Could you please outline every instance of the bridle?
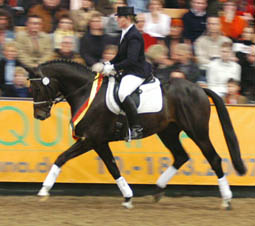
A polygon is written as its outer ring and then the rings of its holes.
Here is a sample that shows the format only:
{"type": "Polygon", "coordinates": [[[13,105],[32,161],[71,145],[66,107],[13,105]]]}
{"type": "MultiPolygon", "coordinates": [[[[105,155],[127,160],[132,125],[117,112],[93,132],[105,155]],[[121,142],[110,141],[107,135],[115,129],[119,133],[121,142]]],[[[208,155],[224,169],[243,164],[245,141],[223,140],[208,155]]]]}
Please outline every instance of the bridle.
{"type": "MultiPolygon", "coordinates": [[[[55,78],[50,78],[44,75],[43,74],[40,68],[38,69],[40,76],[41,77],[31,78],[27,79],[30,81],[40,82],[43,84],[41,84],[45,89],[46,94],[47,96],[47,100],[41,101],[34,101],[33,104],[38,106],[39,105],[48,105],[49,109],[55,104],[56,104],[68,98],[69,97],[74,95],[87,86],[85,85],[83,85],[77,89],[73,92],[71,92],[65,96],[60,93],[60,94],[55,97],[53,97],[52,92],[52,87],[50,86],[49,85],[52,79],[54,79],[55,78]],[[48,82],[47,85],[44,81],[45,79],[49,81],[48,82]]],[[[99,77],[97,76],[94,80],[94,81],[98,79],[99,77]]]]}
{"type": "MultiPolygon", "coordinates": [[[[49,85],[51,81],[50,80],[48,77],[44,76],[40,68],[38,69],[39,71],[40,77],[32,78],[27,79],[30,81],[41,82],[41,85],[44,87],[47,98],[47,100],[41,101],[34,101],[33,104],[38,106],[39,105],[48,105],[50,109],[54,103],[55,104],[56,104],[60,102],[65,98],[58,98],[62,95],[60,93],[57,97],[53,97],[52,92],[52,87],[50,86],[49,85]],[[48,83],[45,82],[47,79],[48,83]]],[[[54,78],[50,78],[52,79],[54,78]]]]}

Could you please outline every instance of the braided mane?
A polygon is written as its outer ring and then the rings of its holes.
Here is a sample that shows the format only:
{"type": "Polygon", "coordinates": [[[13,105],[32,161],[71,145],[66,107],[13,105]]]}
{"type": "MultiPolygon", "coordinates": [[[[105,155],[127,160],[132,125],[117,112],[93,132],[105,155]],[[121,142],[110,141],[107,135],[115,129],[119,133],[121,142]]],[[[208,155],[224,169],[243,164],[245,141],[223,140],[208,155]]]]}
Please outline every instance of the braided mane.
{"type": "Polygon", "coordinates": [[[48,61],[44,63],[43,62],[40,66],[39,64],[39,68],[41,66],[45,66],[53,64],[59,64],[63,63],[68,64],[71,66],[73,66],[77,68],[78,70],[83,71],[85,70],[86,72],[93,73],[90,68],[85,65],[81,64],[71,60],[65,59],[58,59],[54,60],[48,61]]]}

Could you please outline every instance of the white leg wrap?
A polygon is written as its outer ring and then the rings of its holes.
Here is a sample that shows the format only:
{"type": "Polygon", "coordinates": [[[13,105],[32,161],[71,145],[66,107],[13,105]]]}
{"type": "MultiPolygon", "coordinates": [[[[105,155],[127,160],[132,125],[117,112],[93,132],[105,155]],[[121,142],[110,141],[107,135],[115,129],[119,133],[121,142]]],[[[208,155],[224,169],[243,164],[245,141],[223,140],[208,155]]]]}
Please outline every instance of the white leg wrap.
{"type": "Polygon", "coordinates": [[[173,166],[171,166],[166,169],[168,170],[166,170],[161,174],[156,183],[158,187],[159,186],[160,188],[164,188],[166,187],[168,183],[171,179],[177,172],[178,170],[173,166]]]}
{"type": "Polygon", "coordinates": [[[219,187],[220,192],[223,199],[231,199],[232,197],[232,191],[231,193],[230,187],[227,180],[226,176],[224,175],[222,178],[218,179],[219,187]]]}
{"type": "Polygon", "coordinates": [[[130,187],[126,181],[124,177],[121,177],[117,179],[116,182],[123,196],[123,197],[128,198],[134,197],[133,196],[133,192],[130,187]]]}
{"type": "Polygon", "coordinates": [[[47,188],[48,190],[48,191],[52,188],[55,183],[58,176],[61,170],[61,168],[60,168],[56,165],[54,164],[51,168],[44,182],[43,181],[43,186],[47,188]]]}

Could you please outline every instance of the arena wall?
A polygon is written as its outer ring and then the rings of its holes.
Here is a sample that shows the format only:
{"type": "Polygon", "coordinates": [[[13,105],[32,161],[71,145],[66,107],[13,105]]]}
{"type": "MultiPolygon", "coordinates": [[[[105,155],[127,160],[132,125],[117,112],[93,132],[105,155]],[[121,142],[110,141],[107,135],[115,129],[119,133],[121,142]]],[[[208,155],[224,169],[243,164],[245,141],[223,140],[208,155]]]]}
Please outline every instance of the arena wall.
{"type": "MultiPolygon", "coordinates": [[[[1,123],[0,136],[0,182],[42,182],[46,176],[49,169],[58,155],[68,148],[74,141],[71,136],[70,119],[70,110],[68,105],[64,102],[60,103],[53,107],[51,117],[44,121],[38,121],[33,118],[33,105],[32,101],[0,100],[0,119],[1,123]]],[[[129,143],[123,142],[115,142],[111,144],[112,150],[123,175],[130,184],[154,184],[161,172],[167,168],[172,162],[172,158],[168,151],[162,144],[156,135],[151,137],[129,143]]],[[[236,175],[231,163],[229,154],[214,106],[212,106],[212,112],[210,122],[210,136],[218,154],[222,157],[224,169],[232,185],[249,186],[255,185],[255,154],[254,149],[255,141],[254,137],[255,119],[255,110],[254,106],[227,106],[240,143],[242,156],[247,166],[248,170],[247,174],[242,177],[236,175]]],[[[115,183],[94,151],[91,152],[72,160],[63,167],[57,182],[62,183],[115,183]]],[[[206,160],[193,142],[189,139],[185,133],[182,133],[180,138],[191,159],[179,172],[172,180],[170,184],[189,185],[217,185],[217,179],[206,160]]]]}

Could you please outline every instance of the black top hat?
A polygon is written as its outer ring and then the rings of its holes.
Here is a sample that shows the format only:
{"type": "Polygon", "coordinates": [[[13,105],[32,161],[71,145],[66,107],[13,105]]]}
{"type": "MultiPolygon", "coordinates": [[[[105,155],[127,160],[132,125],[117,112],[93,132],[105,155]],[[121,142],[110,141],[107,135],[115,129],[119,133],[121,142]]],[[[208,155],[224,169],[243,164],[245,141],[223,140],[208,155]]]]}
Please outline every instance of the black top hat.
{"type": "Polygon", "coordinates": [[[134,7],[131,7],[126,6],[122,7],[118,7],[117,9],[117,13],[116,16],[126,16],[131,15],[136,16],[136,14],[134,12],[134,7]]]}

